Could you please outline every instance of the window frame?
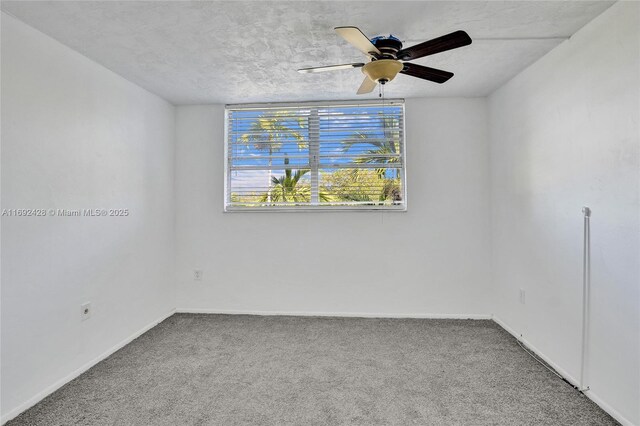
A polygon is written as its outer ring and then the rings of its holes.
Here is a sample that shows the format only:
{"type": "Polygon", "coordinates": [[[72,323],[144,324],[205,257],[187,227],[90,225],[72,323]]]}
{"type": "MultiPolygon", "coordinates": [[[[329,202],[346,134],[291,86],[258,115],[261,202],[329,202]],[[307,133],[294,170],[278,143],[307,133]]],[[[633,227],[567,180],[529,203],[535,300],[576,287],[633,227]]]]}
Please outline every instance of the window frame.
{"type": "MultiPolygon", "coordinates": [[[[360,100],[293,102],[257,103],[243,104],[226,104],[224,111],[224,167],[223,213],[250,212],[299,212],[320,211],[325,212],[338,211],[343,212],[347,211],[364,212],[407,212],[407,204],[406,137],[405,100],[400,98],[380,100],[376,99],[360,100]],[[401,106],[401,149],[402,166],[400,170],[402,186],[402,205],[389,204],[381,205],[324,205],[320,203],[316,205],[268,206],[253,207],[233,206],[228,203],[228,193],[231,177],[229,168],[231,159],[229,157],[229,119],[231,111],[238,110],[257,110],[314,107],[353,107],[384,104],[384,105],[401,106]]],[[[312,171],[318,168],[318,163],[310,165],[312,171]]]]}

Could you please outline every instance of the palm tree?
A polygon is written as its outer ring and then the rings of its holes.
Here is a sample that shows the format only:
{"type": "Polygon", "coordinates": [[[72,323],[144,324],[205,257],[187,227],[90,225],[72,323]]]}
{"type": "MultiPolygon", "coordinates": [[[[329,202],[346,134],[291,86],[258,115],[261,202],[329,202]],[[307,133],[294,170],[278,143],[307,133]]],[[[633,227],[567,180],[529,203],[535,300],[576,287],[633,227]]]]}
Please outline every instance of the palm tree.
{"type": "MultiPolygon", "coordinates": [[[[309,172],[308,168],[294,171],[290,169],[285,169],[284,176],[277,177],[272,175],[271,180],[272,185],[268,192],[262,196],[262,202],[309,202],[311,199],[311,185],[300,184],[300,178],[309,172]]],[[[284,162],[285,166],[289,164],[289,159],[285,157],[284,162]]]]}
{"type": "MultiPolygon", "coordinates": [[[[300,183],[301,178],[311,170],[307,169],[299,169],[294,172],[291,168],[285,168],[285,175],[278,177],[271,177],[272,186],[267,193],[263,195],[261,202],[303,202],[308,203],[311,199],[311,184],[306,182],[300,183]]],[[[320,190],[319,198],[324,201],[330,200],[325,193],[320,190]]],[[[289,164],[289,159],[285,157],[284,162],[285,166],[289,164]]]]}
{"type": "MultiPolygon", "coordinates": [[[[354,132],[353,136],[345,141],[342,149],[344,153],[358,143],[364,143],[374,146],[363,153],[363,156],[354,160],[354,163],[361,164],[389,164],[390,168],[401,161],[400,144],[400,133],[394,129],[398,129],[398,119],[390,117],[381,117],[380,120],[381,125],[382,137],[368,133],[364,133],[357,131],[354,132]]],[[[383,178],[388,168],[377,168],[376,171],[379,177],[383,178]]],[[[395,179],[399,177],[399,173],[396,168],[394,175],[395,179]]]]}
{"type": "Polygon", "coordinates": [[[272,181],[273,186],[270,189],[268,193],[263,196],[262,202],[309,202],[311,197],[311,190],[310,185],[299,184],[301,177],[310,171],[308,169],[304,170],[297,170],[293,173],[291,169],[286,169],[284,176],[277,177],[273,176],[272,181]]]}
{"type": "MultiPolygon", "coordinates": [[[[344,141],[343,152],[350,150],[355,144],[362,143],[370,145],[373,147],[363,152],[361,157],[355,158],[353,162],[357,164],[382,164],[389,165],[389,167],[379,167],[375,169],[378,178],[385,180],[384,185],[379,197],[379,201],[383,201],[390,200],[395,203],[402,200],[402,195],[398,165],[402,161],[400,149],[400,132],[396,130],[399,126],[398,119],[390,117],[380,117],[380,125],[382,135],[378,135],[356,131],[351,137],[344,141]],[[392,179],[386,178],[388,168],[395,168],[392,179]]],[[[352,173],[354,181],[358,181],[358,176],[363,169],[353,169],[352,173]]]]}
{"type": "MultiPolygon", "coordinates": [[[[239,139],[242,143],[259,151],[268,151],[269,183],[271,184],[273,180],[271,168],[272,164],[272,156],[274,152],[278,152],[282,147],[283,143],[291,141],[295,141],[298,145],[298,149],[305,149],[307,145],[304,132],[307,127],[304,117],[291,117],[292,113],[289,111],[277,111],[275,113],[258,117],[256,121],[252,122],[247,133],[241,135],[239,139]]],[[[271,191],[267,191],[268,201],[270,201],[270,195],[271,191]]]]}

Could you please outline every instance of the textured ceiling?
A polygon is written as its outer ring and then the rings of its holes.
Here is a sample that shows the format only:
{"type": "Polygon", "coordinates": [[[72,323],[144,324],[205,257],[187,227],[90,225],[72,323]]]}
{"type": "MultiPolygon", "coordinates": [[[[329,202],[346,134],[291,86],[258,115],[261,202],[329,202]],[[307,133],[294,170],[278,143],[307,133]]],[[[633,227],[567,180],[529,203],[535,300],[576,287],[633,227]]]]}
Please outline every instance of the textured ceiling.
{"type": "Polygon", "coordinates": [[[470,46],[415,60],[420,64],[451,71],[457,74],[448,82],[441,85],[402,75],[385,87],[386,97],[464,96],[469,97],[487,95],[575,32],[610,6],[613,2],[572,1],[528,2],[523,1],[423,2],[388,1],[346,2],[331,1],[269,2],[232,1],[228,2],[144,1],[2,1],[2,9],[137,84],[175,104],[228,103],[336,99],[353,99],[363,76],[358,68],[319,74],[298,74],[296,68],[363,61],[364,56],[334,33],[333,26],[357,25],[369,36],[393,33],[408,46],[460,29],[467,31],[474,41],[470,46]]]}

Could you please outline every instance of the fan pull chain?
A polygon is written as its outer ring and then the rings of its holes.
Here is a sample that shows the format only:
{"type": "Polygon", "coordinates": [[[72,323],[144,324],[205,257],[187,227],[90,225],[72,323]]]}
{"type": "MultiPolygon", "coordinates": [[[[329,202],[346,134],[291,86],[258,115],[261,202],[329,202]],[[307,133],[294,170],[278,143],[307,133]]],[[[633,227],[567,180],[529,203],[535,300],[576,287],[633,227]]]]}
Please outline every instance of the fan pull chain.
{"type": "Polygon", "coordinates": [[[386,118],[385,120],[386,115],[385,104],[384,89],[384,85],[380,83],[380,96],[382,99],[382,110],[383,122],[382,120],[383,128],[383,134],[386,134],[386,118]]]}

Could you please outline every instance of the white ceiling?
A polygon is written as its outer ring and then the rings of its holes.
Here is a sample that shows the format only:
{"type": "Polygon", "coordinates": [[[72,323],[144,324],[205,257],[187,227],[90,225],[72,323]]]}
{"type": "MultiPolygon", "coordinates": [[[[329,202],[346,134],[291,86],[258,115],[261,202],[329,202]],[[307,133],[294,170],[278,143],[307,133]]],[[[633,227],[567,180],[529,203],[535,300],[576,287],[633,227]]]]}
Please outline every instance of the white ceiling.
{"type": "Polygon", "coordinates": [[[336,99],[352,99],[364,76],[356,69],[319,74],[298,74],[296,68],[363,61],[364,56],[334,33],[333,27],[351,25],[360,27],[369,37],[392,33],[409,46],[460,29],[467,31],[473,40],[473,45],[416,60],[417,63],[450,71],[456,74],[449,82],[441,85],[402,75],[385,87],[385,97],[463,96],[468,97],[487,95],[560,43],[610,6],[612,1],[471,1],[467,2],[345,1],[253,2],[249,1],[205,2],[171,1],[51,1],[2,1],[2,9],[137,84],[175,104],[226,103],[336,99]]]}

